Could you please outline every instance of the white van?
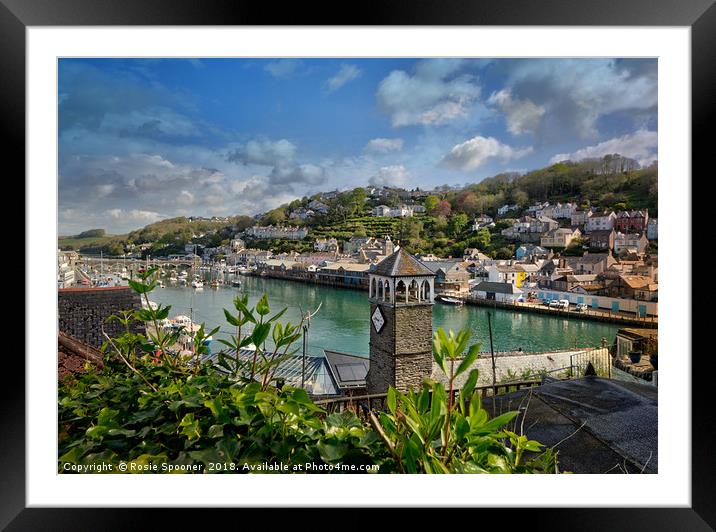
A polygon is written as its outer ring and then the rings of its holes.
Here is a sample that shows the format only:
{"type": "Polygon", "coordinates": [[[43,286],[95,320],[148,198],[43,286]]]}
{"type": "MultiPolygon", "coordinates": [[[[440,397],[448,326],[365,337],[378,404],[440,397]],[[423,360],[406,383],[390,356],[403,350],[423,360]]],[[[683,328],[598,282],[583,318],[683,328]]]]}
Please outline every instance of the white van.
{"type": "Polygon", "coordinates": [[[568,310],[569,308],[570,303],[569,300],[565,299],[561,299],[563,300],[559,300],[559,308],[563,309],[564,310],[568,310]]]}

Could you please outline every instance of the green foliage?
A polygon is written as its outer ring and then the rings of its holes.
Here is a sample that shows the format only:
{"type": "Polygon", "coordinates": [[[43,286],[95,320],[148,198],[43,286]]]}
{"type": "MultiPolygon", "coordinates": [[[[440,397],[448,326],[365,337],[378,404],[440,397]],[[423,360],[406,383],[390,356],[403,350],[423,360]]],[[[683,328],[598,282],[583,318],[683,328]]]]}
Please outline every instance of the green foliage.
{"type": "MultiPolygon", "coordinates": [[[[100,463],[114,465],[127,464],[127,472],[182,472],[186,470],[212,472],[247,472],[264,463],[277,463],[287,466],[290,472],[301,472],[305,464],[348,466],[366,464],[381,464],[386,454],[376,434],[350,413],[328,415],[313,403],[305,391],[289,386],[276,387],[271,385],[278,363],[300,336],[300,326],[278,321],[286,309],[272,314],[266,295],[252,308],[248,308],[248,296],[238,296],[234,301],[235,311],[224,310],[227,321],[238,332],[224,343],[229,349],[221,353],[221,366],[231,371],[222,371],[200,358],[207,353],[206,338],[217,333],[218,329],[205,334],[203,325],[193,338],[195,356],[184,357],[172,348],[182,331],[163,333],[155,324],[168,315],[169,307],[121,313],[113,318],[126,326],[126,333],[108,341],[104,367],[99,371],[90,371],[62,384],[59,390],[59,471],[64,473],[66,465],[87,466],[100,463]],[[270,334],[274,346],[272,350],[260,351],[250,364],[241,364],[236,352],[247,345],[266,346],[270,334]],[[134,319],[144,322],[148,331],[146,336],[129,332],[134,319]]],[[[144,299],[156,285],[155,271],[149,269],[130,285],[144,299]]]]}
{"type": "Polygon", "coordinates": [[[92,229],[80,233],[73,238],[79,239],[90,238],[98,238],[104,237],[106,233],[104,229],[92,229]]]}
{"type": "Polygon", "coordinates": [[[462,331],[455,335],[451,330],[448,335],[440,327],[434,335],[433,352],[435,362],[447,378],[448,390],[439,382],[426,382],[419,392],[411,391],[405,394],[390,388],[387,399],[388,410],[377,417],[372,414],[372,421],[391,453],[399,471],[406,473],[554,473],[557,469],[555,453],[527,436],[508,429],[508,425],[519,413],[515,411],[507,412],[491,419],[482,405],[480,394],[474,391],[478,378],[477,369],[470,372],[456,400],[453,386],[456,378],[468,370],[479,354],[479,343],[468,347],[470,331],[462,331]]]}

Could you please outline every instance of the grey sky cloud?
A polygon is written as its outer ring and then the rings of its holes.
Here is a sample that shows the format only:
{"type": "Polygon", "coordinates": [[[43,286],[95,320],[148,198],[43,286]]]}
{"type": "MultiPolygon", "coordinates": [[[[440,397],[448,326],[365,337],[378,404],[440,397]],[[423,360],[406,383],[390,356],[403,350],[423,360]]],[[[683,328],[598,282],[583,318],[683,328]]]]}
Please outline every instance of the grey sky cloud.
{"type": "Polygon", "coordinates": [[[480,97],[480,89],[473,75],[465,74],[458,74],[463,63],[459,60],[437,60],[419,63],[413,75],[401,70],[394,70],[380,82],[377,93],[377,99],[380,107],[390,116],[392,125],[396,127],[412,125],[437,125],[444,124],[466,115],[471,104],[480,97]]]}

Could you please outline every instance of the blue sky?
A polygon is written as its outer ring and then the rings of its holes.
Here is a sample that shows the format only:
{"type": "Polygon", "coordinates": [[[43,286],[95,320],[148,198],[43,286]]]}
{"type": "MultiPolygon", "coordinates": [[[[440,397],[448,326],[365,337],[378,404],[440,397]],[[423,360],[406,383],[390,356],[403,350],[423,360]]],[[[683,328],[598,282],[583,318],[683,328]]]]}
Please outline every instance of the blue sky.
{"type": "Polygon", "coordinates": [[[97,226],[113,233],[124,232],[170,216],[256,214],[303,195],[370,184],[428,188],[438,185],[474,183],[503,171],[528,171],[557,161],[620,153],[649,165],[657,156],[657,60],[647,59],[342,59],[62,59],[59,63],[59,232],[66,235],[97,226]]]}

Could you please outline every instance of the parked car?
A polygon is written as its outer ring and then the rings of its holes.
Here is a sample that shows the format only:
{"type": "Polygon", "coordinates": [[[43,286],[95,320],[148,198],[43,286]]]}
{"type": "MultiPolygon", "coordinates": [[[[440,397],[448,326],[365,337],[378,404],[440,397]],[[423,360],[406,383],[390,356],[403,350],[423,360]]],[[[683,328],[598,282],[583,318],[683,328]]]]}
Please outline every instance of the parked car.
{"type": "Polygon", "coordinates": [[[564,310],[568,310],[569,308],[570,303],[569,300],[565,299],[561,299],[563,300],[559,300],[559,308],[563,309],[564,310]]]}
{"type": "Polygon", "coordinates": [[[575,310],[577,312],[586,312],[588,308],[588,307],[585,303],[581,303],[576,305],[575,310]]]}
{"type": "Polygon", "coordinates": [[[558,300],[551,300],[548,305],[549,305],[549,308],[561,308],[561,302],[558,300]]]}

